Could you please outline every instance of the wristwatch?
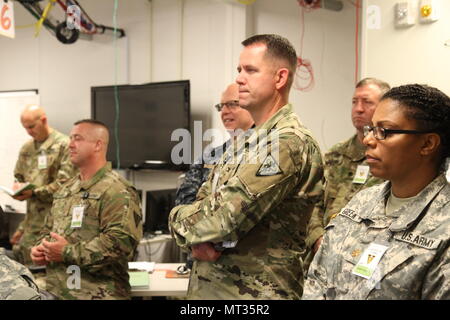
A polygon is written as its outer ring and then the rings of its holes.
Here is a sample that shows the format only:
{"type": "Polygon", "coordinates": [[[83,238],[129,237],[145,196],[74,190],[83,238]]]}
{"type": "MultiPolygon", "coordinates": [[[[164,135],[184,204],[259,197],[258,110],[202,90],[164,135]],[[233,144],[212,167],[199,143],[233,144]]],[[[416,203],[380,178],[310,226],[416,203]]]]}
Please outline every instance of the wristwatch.
{"type": "Polygon", "coordinates": [[[233,248],[237,245],[238,241],[237,240],[235,241],[225,241],[218,243],[214,244],[214,249],[217,251],[224,251],[225,249],[229,249],[233,248]]]}

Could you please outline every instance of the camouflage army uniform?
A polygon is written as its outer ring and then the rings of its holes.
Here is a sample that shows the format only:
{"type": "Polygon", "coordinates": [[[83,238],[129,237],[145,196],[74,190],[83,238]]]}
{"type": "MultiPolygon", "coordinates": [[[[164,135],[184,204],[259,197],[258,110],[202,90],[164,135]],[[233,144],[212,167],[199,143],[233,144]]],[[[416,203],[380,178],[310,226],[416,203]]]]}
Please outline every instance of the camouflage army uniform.
{"type": "Polygon", "coordinates": [[[189,169],[185,174],[185,178],[179,189],[177,191],[176,196],[175,205],[189,204],[195,201],[196,196],[198,191],[203,183],[207,180],[212,167],[220,158],[223,154],[225,148],[228,142],[228,140],[226,143],[217,147],[210,152],[208,151],[192,164],[189,169]]]}
{"type": "Polygon", "coordinates": [[[442,173],[418,194],[418,196],[389,215],[385,215],[385,202],[390,193],[390,186],[389,182],[364,190],[357,194],[337,217],[331,221],[327,227],[323,242],[311,265],[305,285],[303,299],[450,299],[450,252],[449,248],[450,238],[450,186],[442,173]],[[370,281],[351,273],[366,248],[372,243],[388,246],[370,281]]]}
{"type": "MultiPolygon", "coordinates": [[[[265,130],[278,133],[279,139],[278,163],[270,161],[274,148],[266,157],[253,164],[241,164],[233,159],[234,148],[227,149],[219,164],[214,169],[208,180],[199,191],[196,202],[190,205],[178,206],[171,211],[169,219],[171,231],[179,246],[186,248],[199,243],[210,242],[224,247],[225,243],[238,241],[234,247],[225,249],[219,259],[214,263],[197,260],[195,270],[191,275],[188,299],[298,299],[302,294],[303,277],[301,256],[305,249],[306,226],[315,203],[322,195],[323,166],[319,147],[308,131],[300,123],[297,116],[293,113],[291,105],[286,105],[267,121],[247,136],[245,154],[259,154],[255,143],[256,139],[264,139],[261,134],[265,130]],[[268,160],[272,163],[272,174],[262,175],[268,170],[265,166],[268,160]]],[[[239,157],[243,153],[235,152],[239,157]]]]}
{"type": "Polygon", "coordinates": [[[7,257],[3,248],[0,248],[0,300],[41,300],[37,285],[33,281],[33,277],[29,270],[24,266],[15,261],[12,260],[7,257]]]}
{"type": "Polygon", "coordinates": [[[325,177],[326,181],[325,185],[324,198],[315,207],[310,221],[308,227],[307,247],[311,248],[319,237],[323,235],[324,231],[324,227],[328,224],[330,220],[340,212],[356,193],[364,189],[383,182],[384,181],[373,176],[369,173],[366,182],[362,184],[353,183],[354,176],[359,165],[367,165],[365,161],[365,153],[366,147],[358,141],[357,135],[346,141],[333,146],[325,155],[324,159],[325,177]]]}
{"type": "Polygon", "coordinates": [[[128,271],[128,261],[132,260],[136,248],[142,236],[142,216],[139,199],[135,190],[127,181],[111,170],[111,166],[109,162],[88,181],[81,181],[78,176],[71,178],[54,196],[54,203],[51,212],[46,220],[46,225],[41,237],[48,237],[50,232],[54,232],[64,237],[70,243],[63,249],[63,263],[52,262],[47,265],[46,290],[61,299],[129,299],[130,289],[128,271]],[[78,266],[81,271],[81,282],[80,289],[70,289],[67,284],[69,275],[67,270],[70,265],[78,266]],[[81,228],[71,228],[72,215],[74,208],[81,205],[85,208],[81,228]]]}
{"type": "Polygon", "coordinates": [[[25,218],[19,226],[17,230],[23,232],[20,242],[13,247],[13,251],[16,258],[19,262],[28,265],[32,264],[30,256],[30,249],[35,244],[40,232],[44,225],[45,216],[49,213],[52,205],[53,195],[65,181],[74,175],[74,169],[70,161],[68,148],[69,138],[65,135],[55,130],[54,129],[47,139],[37,147],[35,141],[31,140],[24,144],[19,154],[14,173],[16,179],[20,182],[29,182],[37,186],[34,190],[33,196],[27,200],[27,213],[25,218]],[[45,154],[47,159],[47,164],[46,168],[38,169],[38,157],[45,154]]]}

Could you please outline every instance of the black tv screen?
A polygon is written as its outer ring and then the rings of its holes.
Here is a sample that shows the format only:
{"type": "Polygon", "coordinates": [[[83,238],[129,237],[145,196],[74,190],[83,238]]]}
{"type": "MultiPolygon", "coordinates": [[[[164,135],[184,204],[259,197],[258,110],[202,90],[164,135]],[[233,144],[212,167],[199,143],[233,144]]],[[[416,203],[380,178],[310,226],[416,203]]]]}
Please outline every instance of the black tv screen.
{"type": "MultiPolygon", "coordinates": [[[[178,81],[151,83],[140,85],[123,85],[117,86],[119,106],[119,121],[117,126],[118,130],[120,169],[161,168],[178,169],[186,167],[175,166],[171,160],[171,150],[179,141],[171,141],[171,136],[173,131],[180,128],[190,130],[190,84],[188,80],[178,81]]],[[[103,122],[110,129],[110,141],[107,156],[107,160],[112,162],[113,167],[117,169],[117,146],[115,136],[116,105],[115,86],[91,87],[91,114],[92,118],[103,122]]]]}
{"type": "Polygon", "coordinates": [[[171,210],[175,205],[176,193],[177,189],[166,189],[168,190],[147,191],[146,194],[145,222],[143,226],[144,232],[148,232],[161,231],[164,233],[169,233],[168,222],[168,218],[171,210]]]}

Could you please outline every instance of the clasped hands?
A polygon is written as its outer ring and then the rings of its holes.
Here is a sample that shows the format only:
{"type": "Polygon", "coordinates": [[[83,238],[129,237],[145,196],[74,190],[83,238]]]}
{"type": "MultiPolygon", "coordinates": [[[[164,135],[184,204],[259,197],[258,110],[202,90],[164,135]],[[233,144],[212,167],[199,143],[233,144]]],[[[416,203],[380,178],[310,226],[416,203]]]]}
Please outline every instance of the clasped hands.
{"type": "Polygon", "coordinates": [[[202,243],[195,245],[194,244],[191,248],[192,252],[192,257],[197,260],[203,261],[214,262],[221,256],[221,251],[217,251],[214,247],[212,243],[208,242],[204,242],[206,243],[202,243]]]}
{"type": "Polygon", "coordinates": [[[62,262],[62,255],[64,248],[68,243],[65,238],[55,233],[51,232],[50,236],[54,241],[49,241],[45,239],[42,240],[41,244],[32,248],[30,256],[35,265],[45,265],[49,262],[62,262]]]}

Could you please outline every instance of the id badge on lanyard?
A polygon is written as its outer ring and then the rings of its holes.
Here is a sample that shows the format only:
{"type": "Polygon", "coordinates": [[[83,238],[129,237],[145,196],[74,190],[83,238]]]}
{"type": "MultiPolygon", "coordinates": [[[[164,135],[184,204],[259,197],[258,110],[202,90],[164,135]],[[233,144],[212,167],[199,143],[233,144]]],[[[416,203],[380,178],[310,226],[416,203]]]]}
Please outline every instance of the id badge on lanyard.
{"type": "Polygon", "coordinates": [[[367,181],[370,169],[369,166],[365,165],[358,165],[353,181],[353,183],[358,184],[363,184],[367,181]]]}
{"type": "Polygon", "coordinates": [[[74,207],[73,206],[72,213],[71,228],[81,228],[84,215],[85,206],[83,205],[78,205],[74,207]]]}
{"type": "Polygon", "coordinates": [[[43,151],[38,157],[38,169],[47,169],[47,156],[43,151]]]}
{"type": "Polygon", "coordinates": [[[389,247],[379,244],[375,243],[371,243],[367,249],[363,253],[360,259],[354,268],[353,267],[352,273],[358,276],[362,277],[366,279],[370,279],[374,273],[381,259],[388,248],[389,247]]]}

